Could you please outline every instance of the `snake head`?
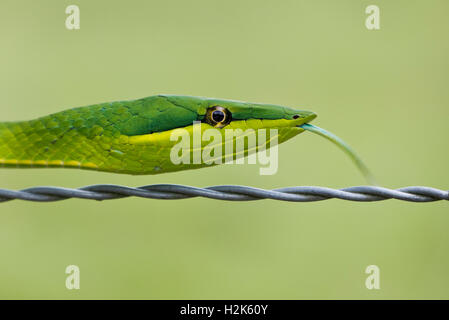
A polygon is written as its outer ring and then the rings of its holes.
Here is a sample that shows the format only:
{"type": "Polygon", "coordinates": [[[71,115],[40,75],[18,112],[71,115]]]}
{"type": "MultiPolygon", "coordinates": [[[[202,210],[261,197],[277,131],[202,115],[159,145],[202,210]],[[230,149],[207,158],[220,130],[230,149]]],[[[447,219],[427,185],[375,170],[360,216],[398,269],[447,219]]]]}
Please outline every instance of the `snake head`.
{"type": "Polygon", "coordinates": [[[252,129],[259,129],[273,127],[280,125],[284,127],[297,127],[313,120],[317,115],[311,111],[299,110],[279,105],[255,103],[245,102],[233,100],[184,96],[168,95],[162,95],[162,97],[175,106],[196,113],[197,121],[202,121],[216,128],[224,128],[233,122],[240,121],[252,121],[255,125],[258,119],[260,124],[252,129]]]}

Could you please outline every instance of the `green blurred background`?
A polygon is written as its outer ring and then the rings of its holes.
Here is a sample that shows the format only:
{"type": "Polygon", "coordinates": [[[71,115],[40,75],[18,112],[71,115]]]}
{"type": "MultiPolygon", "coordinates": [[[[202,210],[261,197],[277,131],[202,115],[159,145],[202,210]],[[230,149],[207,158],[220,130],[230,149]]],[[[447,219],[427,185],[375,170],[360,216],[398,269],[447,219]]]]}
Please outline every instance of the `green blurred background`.
{"type": "MultiPolygon", "coordinates": [[[[166,1],[43,1],[2,0],[0,7],[0,108],[2,121],[30,119],[68,108],[101,102],[138,98],[159,93],[207,96],[277,104],[313,110],[319,115],[313,123],[332,131],[348,141],[365,160],[383,186],[394,188],[419,184],[448,190],[449,79],[448,0],[414,1],[399,0],[292,1],[166,1]],[[65,28],[65,8],[72,3],[81,7],[81,30],[70,31],[65,28]],[[365,28],[365,7],[374,3],[380,6],[381,31],[370,31],[365,28]]],[[[267,201],[235,203],[201,199],[174,201],[128,199],[102,202],[75,200],[43,204],[16,201],[0,204],[0,298],[92,298],[209,299],[390,298],[449,298],[449,207],[447,202],[416,204],[391,200],[377,203],[358,203],[335,200],[308,204],[267,201]],[[81,268],[81,290],[65,289],[65,268],[72,263],[81,268]],[[381,290],[365,289],[365,267],[372,264],[380,266],[381,290]]],[[[99,183],[113,183],[134,186],[157,183],[174,183],[204,186],[219,184],[238,184],[269,188],[297,185],[318,185],[339,188],[366,183],[347,157],[331,143],[306,132],[279,147],[280,165],[277,175],[260,177],[257,165],[224,166],[157,176],[132,176],[65,169],[0,169],[0,188],[18,189],[38,185],[76,187],[99,183]]]]}

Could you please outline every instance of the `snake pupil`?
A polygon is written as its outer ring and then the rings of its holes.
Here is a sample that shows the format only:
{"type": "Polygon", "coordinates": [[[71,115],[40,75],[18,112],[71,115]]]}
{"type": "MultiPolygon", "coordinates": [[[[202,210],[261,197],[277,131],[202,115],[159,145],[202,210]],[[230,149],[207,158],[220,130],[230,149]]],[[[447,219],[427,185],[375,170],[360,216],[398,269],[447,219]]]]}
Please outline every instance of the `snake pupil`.
{"type": "Polygon", "coordinates": [[[232,115],[230,111],[220,106],[214,106],[212,107],[207,109],[207,110],[204,121],[210,125],[216,128],[222,128],[229,124],[232,120],[232,115]]]}
{"type": "Polygon", "coordinates": [[[212,119],[216,122],[218,123],[223,121],[225,119],[225,115],[223,111],[219,110],[214,110],[216,111],[213,111],[212,115],[212,119]]]}

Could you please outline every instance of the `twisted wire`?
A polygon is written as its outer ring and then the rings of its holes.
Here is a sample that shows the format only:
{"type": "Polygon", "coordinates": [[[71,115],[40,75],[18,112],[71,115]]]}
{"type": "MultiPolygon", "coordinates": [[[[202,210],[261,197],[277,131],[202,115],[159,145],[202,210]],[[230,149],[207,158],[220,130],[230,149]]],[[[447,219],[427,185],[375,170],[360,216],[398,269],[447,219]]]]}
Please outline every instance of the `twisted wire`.
{"type": "Polygon", "coordinates": [[[96,200],[108,200],[135,197],[151,199],[183,199],[199,197],[230,201],[250,201],[266,199],[295,202],[309,202],[336,199],[361,202],[383,201],[389,199],[394,199],[411,202],[430,202],[444,200],[449,200],[449,191],[423,186],[413,186],[396,189],[391,189],[375,186],[357,186],[340,189],[336,189],[314,186],[296,186],[270,190],[238,185],[221,185],[202,188],[190,186],[173,184],[156,184],[139,187],[130,187],[117,185],[99,184],[74,189],[48,186],[27,188],[22,190],[16,190],[0,189],[0,202],[5,202],[13,200],[20,200],[40,202],[54,202],[74,198],[96,200]]]}

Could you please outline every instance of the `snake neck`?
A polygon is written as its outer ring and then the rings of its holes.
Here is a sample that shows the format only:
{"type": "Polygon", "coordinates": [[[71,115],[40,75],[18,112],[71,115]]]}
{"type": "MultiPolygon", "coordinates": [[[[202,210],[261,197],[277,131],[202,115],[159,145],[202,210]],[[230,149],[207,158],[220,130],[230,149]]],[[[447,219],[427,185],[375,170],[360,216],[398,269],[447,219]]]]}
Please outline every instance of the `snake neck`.
{"type": "Polygon", "coordinates": [[[6,123],[0,123],[0,165],[5,166],[12,166],[22,160],[25,160],[26,156],[26,151],[32,146],[27,142],[29,141],[26,136],[24,132],[24,126],[19,122],[10,122],[6,123]]]}
{"type": "Polygon", "coordinates": [[[14,122],[6,122],[0,123],[0,166],[5,167],[19,167],[23,168],[34,167],[80,167],[82,159],[78,156],[86,152],[81,145],[76,143],[76,140],[69,137],[69,133],[59,127],[58,128],[50,129],[37,119],[32,121],[14,122]]]}
{"type": "MultiPolygon", "coordinates": [[[[0,123],[0,166],[9,167],[21,167],[32,166],[38,159],[36,158],[37,154],[36,150],[39,140],[39,136],[35,134],[31,124],[27,122],[7,122],[5,123],[0,123]]],[[[41,158],[42,164],[44,164],[44,158],[41,158]]]]}

